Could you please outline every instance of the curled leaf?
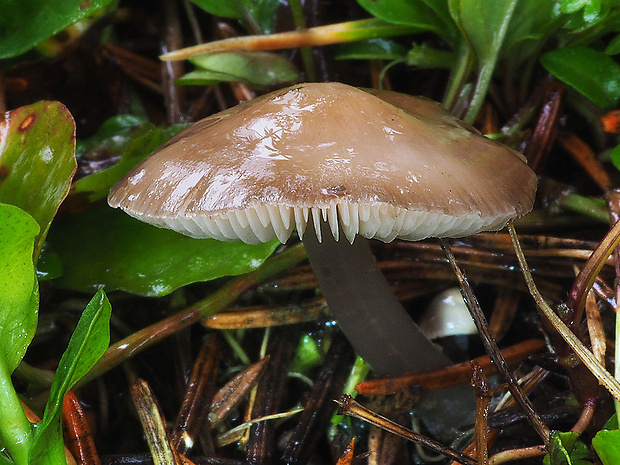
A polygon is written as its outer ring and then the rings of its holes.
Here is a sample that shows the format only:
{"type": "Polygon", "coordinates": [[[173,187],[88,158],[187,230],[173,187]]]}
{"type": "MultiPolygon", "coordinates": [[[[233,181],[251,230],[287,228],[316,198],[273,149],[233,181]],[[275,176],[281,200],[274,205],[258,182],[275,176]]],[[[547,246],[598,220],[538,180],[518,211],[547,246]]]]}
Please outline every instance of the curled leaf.
{"type": "Polygon", "coordinates": [[[75,149],[75,124],[71,115],[65,106],[58,102],[43,101],[8,112],[0,119],[0,202],[18,206],[30,214],[39,224],[40,230],[35,251],[37,255],[50,225],[61,203],[67,195],[76,168],[75,149]]]}

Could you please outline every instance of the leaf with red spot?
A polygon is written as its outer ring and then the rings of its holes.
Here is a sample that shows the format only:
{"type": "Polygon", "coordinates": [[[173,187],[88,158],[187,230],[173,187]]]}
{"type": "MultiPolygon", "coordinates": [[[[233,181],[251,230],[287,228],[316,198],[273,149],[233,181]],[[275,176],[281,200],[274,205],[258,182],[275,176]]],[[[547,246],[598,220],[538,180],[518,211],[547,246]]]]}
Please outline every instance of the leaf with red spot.
{"type": "Polygon", "coordinates": [[[58,102],[43,101],[11,111],[0,117],[0,202],[18,206],[33,216],[40,226],[40,232],[37,238],[35,256],[37,256],[53,218],[60,204],[66,196],[76,169],[75,148],[75,124],[71,115],[64,105],[58,102]]]}

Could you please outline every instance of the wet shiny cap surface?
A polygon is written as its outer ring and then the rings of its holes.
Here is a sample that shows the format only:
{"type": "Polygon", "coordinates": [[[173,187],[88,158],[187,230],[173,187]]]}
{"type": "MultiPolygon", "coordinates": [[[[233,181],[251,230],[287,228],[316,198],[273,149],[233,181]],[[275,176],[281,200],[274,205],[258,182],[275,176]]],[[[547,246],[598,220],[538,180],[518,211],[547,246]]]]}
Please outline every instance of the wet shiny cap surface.
{"type": "Polygon", "coordinates": [[[308,222],[313,222],[317,230],[320,216],[330,223],[332,234],[337,237],[342,233],[352,242],[356,234],[388,241],[396,237],[413,240],[429,237],[458,237],[485,230],[501,229],[507,220],[524,215],[532,208],[536,187],[536,177],[518,152],[481,136],[430,100],[384,91],[365,91],[339,83],[306,83],[279,90],[201,120],[178,134],[113,187],[108,200],[111,207],[119,207],[138,219],[196,237],[211,237],[257,243],[277,237],[284,243],[295,228],[301,236],[308,222]]]}

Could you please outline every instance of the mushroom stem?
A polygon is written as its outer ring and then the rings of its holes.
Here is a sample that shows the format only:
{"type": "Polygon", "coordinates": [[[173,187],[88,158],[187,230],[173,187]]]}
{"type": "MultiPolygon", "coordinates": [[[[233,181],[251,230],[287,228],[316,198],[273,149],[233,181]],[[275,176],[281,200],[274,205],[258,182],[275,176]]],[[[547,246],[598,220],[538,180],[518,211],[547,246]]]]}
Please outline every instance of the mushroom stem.
{"type": "Polygon", "coordinates": [[[314,228],[308,227],[304,233],[303,242],[314,272],[331,311],[344,334],[357,352],[379,376],[392,376],[410,372],[430,371],[451,365],[450,360],[424,335],[405,310],[392,291],[381,272],[365,238],[357,236],[351,245],[342,236],[338,242],[333,237],[326,223],[321,222],[322,242],[318,242],[314,228]]]}

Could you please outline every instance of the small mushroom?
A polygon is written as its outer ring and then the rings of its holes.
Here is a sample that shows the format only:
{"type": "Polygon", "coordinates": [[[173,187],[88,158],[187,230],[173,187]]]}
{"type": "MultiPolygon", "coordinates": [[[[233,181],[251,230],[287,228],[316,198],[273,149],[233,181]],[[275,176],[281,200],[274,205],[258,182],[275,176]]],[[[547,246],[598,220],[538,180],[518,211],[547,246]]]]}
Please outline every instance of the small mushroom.
{"type": "Polygon", "coordinates": [[[426,337],[432,340],[448,337],[473,335],[477,334],[477,329],[465,302],[458,287],[454,287],[445,290],[436,295],[431,301],[422,315],[419,321],[419,327],[426,337]]]}
{"type": "Polygon", "coordinates": [[[259,243],[276,237],[284,244],[295,229],[304,242],[311,263],[335,319],[358,353],[382,376],[447,366],[451,362],[422,334],[390,290],[364,238],[418,240],[430,237],[459,237],[485,230],[500,230],[508,220],[526,214],[532,208],[537,180],[519,153],[484,137],[430,100],[384,91],[366,91],[339,83],[306,83],[279,90],[203,119],[178,134],[113,187],[108,200],[111,207],[119,207],[140,220],[196,237],[259,243]]]}
{"type": "Polygon", "coordinates": [[[445,354],[454,362],[460,362],[474,357],[472,353],[483,348],[475,323],[463,298],[459,287],[452,287],[441,292],[434,296],[417,321],[420,329],[425,336],[442,347],[445,354]]]}

